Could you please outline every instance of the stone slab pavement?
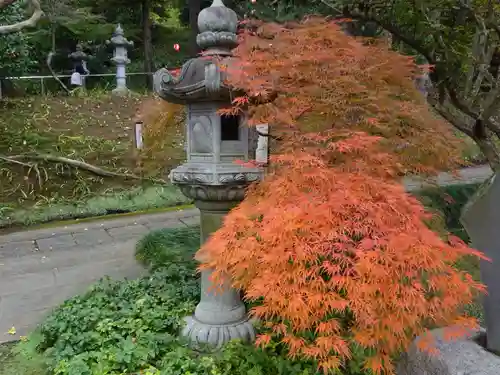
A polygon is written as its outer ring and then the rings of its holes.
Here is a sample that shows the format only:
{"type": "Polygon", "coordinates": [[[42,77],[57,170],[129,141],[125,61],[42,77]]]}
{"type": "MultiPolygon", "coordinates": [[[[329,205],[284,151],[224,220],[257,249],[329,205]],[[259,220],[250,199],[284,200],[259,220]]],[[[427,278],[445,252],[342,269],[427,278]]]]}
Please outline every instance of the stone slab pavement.
{"type": "Polygon", "coordinates": [[[483,166],[478,166],[466,168],[456,171],[456,173],[441,173],[433,178],[427,179],[416,177],[407,177],[403,179],[403,183],[408,191],[417,191],[426,187],[439,186],[446,186],[460,184],[466,184],[481,183],[488,179],[493,173],[492,169],[487,165],[481,165],[483,166]]]}
{"type": "Polygon", "coordinates": [[[199,223],[199,214],[197,209],[182,210],[82,223],[60,227],[18,232],[0,236],[0,343],[16,340],[30,331],[56,306],[73,296],[83,292],[94,282],[105,276],[117,279],[131,279],[139,277],[147,272],[135,261],[134,252],[137,241],[148,232],[155,229],[181,227],[199,223]],[[7,333],[14,326],[17,334],[7,333]]]}

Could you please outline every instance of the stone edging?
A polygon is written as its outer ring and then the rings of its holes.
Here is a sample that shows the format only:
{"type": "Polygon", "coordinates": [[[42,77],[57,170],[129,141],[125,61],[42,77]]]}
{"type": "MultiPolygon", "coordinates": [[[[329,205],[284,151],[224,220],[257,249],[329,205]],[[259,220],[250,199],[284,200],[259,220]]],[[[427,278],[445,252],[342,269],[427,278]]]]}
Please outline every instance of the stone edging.
{"type": "Polygon", "coordinates": [[[12,242],[17,242],[30,240],[35,238],[38,239],[50,238],[67,234],[72,234],[80,232],[102,229],[111,229],[133,225],[142,225],[152,223],[160,223],[172,220],[181,220],[185,218],[197,217],[199,214],[197,209],[193,208],[191,209],[178,210],[152,214],[146,214],[106,220],[98,220],[89,222],[69,224],[65,226],[45,228],[39,229],[16,232],[0,236],[0,245],[12,242]]]}

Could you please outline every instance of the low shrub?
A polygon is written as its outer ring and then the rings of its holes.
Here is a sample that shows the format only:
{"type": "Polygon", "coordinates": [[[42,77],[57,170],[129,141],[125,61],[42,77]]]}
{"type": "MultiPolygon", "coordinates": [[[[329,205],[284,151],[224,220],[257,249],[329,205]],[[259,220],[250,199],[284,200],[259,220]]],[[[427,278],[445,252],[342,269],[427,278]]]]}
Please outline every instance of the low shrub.
{"type": "Polygon", "coordinates": [[[149,277],[134,281],[120,282],[104,280],[92,287],[86,294],[70,299],[57,309],[39,328],[40,340],[37,347],[46,357],[49,370],[56,374],[95,374],[130,373],[152,365],[159,365],[158,359],[164,356],[177,342],[177,333],[181,326],[182,318],[192,312],[198,299],[199,287],[192,268],[172,264],[155,272],[149,277]]]}
{"type": "MultiPolygon", "coordinates": [[[[443,187],[426,189],[418,192],[416,196],[428,209],[436,212],[428,226],[435,231],[441,233],[451,233],[459,237],[464,241],[469,242],[469,238],[467,233],[460,222],[461,209],[477,190],[481,184],[461,184],[443,187]]],[[[464,256],[455,263],[455,267],[468,273],[477,281],[481,280],[480,276],[479,261],[477,257],[471,256],[464,256]]],[[[475,297],[473,302],[465,306],[465,315],[477,318],[480,325],[484,324],[484,313],[481,298],[481,294],[475,297]]]]}
{"type": "MultiPolygon", "coordinates": [[[[229,274],[233,287],[244,290],[247,299],[261,301],[250,313],[265,323],[269,330],[258,337],[257,342],[266,347],[271,339],[286,343],[291,356],[314,359],[325,372],[342,374],[360,359],[368,373],[393,375],[395,358],[418,336],[424,335],[430,327],[448,327],[449,338],[462,334],[478,323],[464,310],[485,287],[455,265],[467,255],[476,258],[483,256],[455,237],[434,232],[425,222],[432,216],[416,198],[409,195],[398,181],[384,175],[391,165],[389,156],[373,146],[378,138],[355,135],[339,141],[327,140],[330,151],[318,152],[319,156],[301,151],[274,157],[273,167],[262,182],[250,188],[244,201],[227,215],[222,228],[211,236],[198,255],[200,259],[209,259],[201,268],[214,270],[215,280],[223,283],[229,274]],[[342,164],[334,165],[332,161],[344,160],[342,164]],[[375,159],[379,164],[371,165],[375,159]]],[[[430,339],[420,341],[422,346],[433,347],[430,339]]]]}
{"type": "Polygon", "coordinates": [[[199,226],[191,226],[193,227],[171,229],[152,231],[138,242],[136,248],[136,259],[143,265],[153,270],[157,269],[169,264],[176,263],[192,262],[193,255],[192,250],[198,248],[200,244],[200,230],[199,226]],[[186,251],[187,248],[192,251],[186,251]]]}

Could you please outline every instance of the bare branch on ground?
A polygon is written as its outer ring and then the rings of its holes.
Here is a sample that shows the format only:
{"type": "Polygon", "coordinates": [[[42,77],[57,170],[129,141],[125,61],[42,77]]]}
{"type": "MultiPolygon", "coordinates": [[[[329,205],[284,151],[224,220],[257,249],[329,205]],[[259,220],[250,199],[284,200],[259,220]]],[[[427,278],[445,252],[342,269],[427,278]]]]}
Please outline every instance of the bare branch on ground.
{"type": "Polygon", "coordinates": [[[0,160],[5,162],[19,165],[30,168],[36,168],[36,163],[23,162],[26,160],[65,164],[75,168],[85,170],[101,177],[115,177],[127,179],[144,180],[148,180],[159,183],[166,184],[167,182],[162,179],[152,179],[146,178],[132,174],[115,172],[103,169],[94,165],[81,161],[60,156],[45,154],[23,154],[25,155],[5,156],[0,156],[0,160]]]}

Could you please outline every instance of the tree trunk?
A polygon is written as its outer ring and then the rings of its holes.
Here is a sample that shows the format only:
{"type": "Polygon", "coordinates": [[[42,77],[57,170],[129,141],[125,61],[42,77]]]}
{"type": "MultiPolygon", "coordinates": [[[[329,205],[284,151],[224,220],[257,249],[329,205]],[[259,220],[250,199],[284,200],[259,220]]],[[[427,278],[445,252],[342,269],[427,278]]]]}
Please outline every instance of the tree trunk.
{"type": "Polygon", "coordinates": [[[55,23],[51,23],[51,52],[56,53],[56,29],[57,27],[55,23]]]}
{"type": "Polygon", "coordinates": [[[152,80],[153,62],[152,43],[151,26],[151,0],[142,0],[142,18],[143,34],[144,56],[144,72],[147,73],[146,78],[146,82],[147,88],[151,90],[153,86],[152,80]]]}
{"type": "Polygon", "coordinates": [[[485,138],[481,137],[472,137],[475,142],[478,146],[485,157],[488,163],[494,171],[500,171],[500,155],[497,147],[492,139],[488,137],[485,138]]]}
{"type": "Polygon", "coordinates": [[[199,51],[199,47],[196,42],[196,38],[198,33],[197,19],[201,9],[201,0],[188,0],[189,10],[189,21],[191,30],[190,47],[190,53],[193,57],[197,55],[199,51]]]}

